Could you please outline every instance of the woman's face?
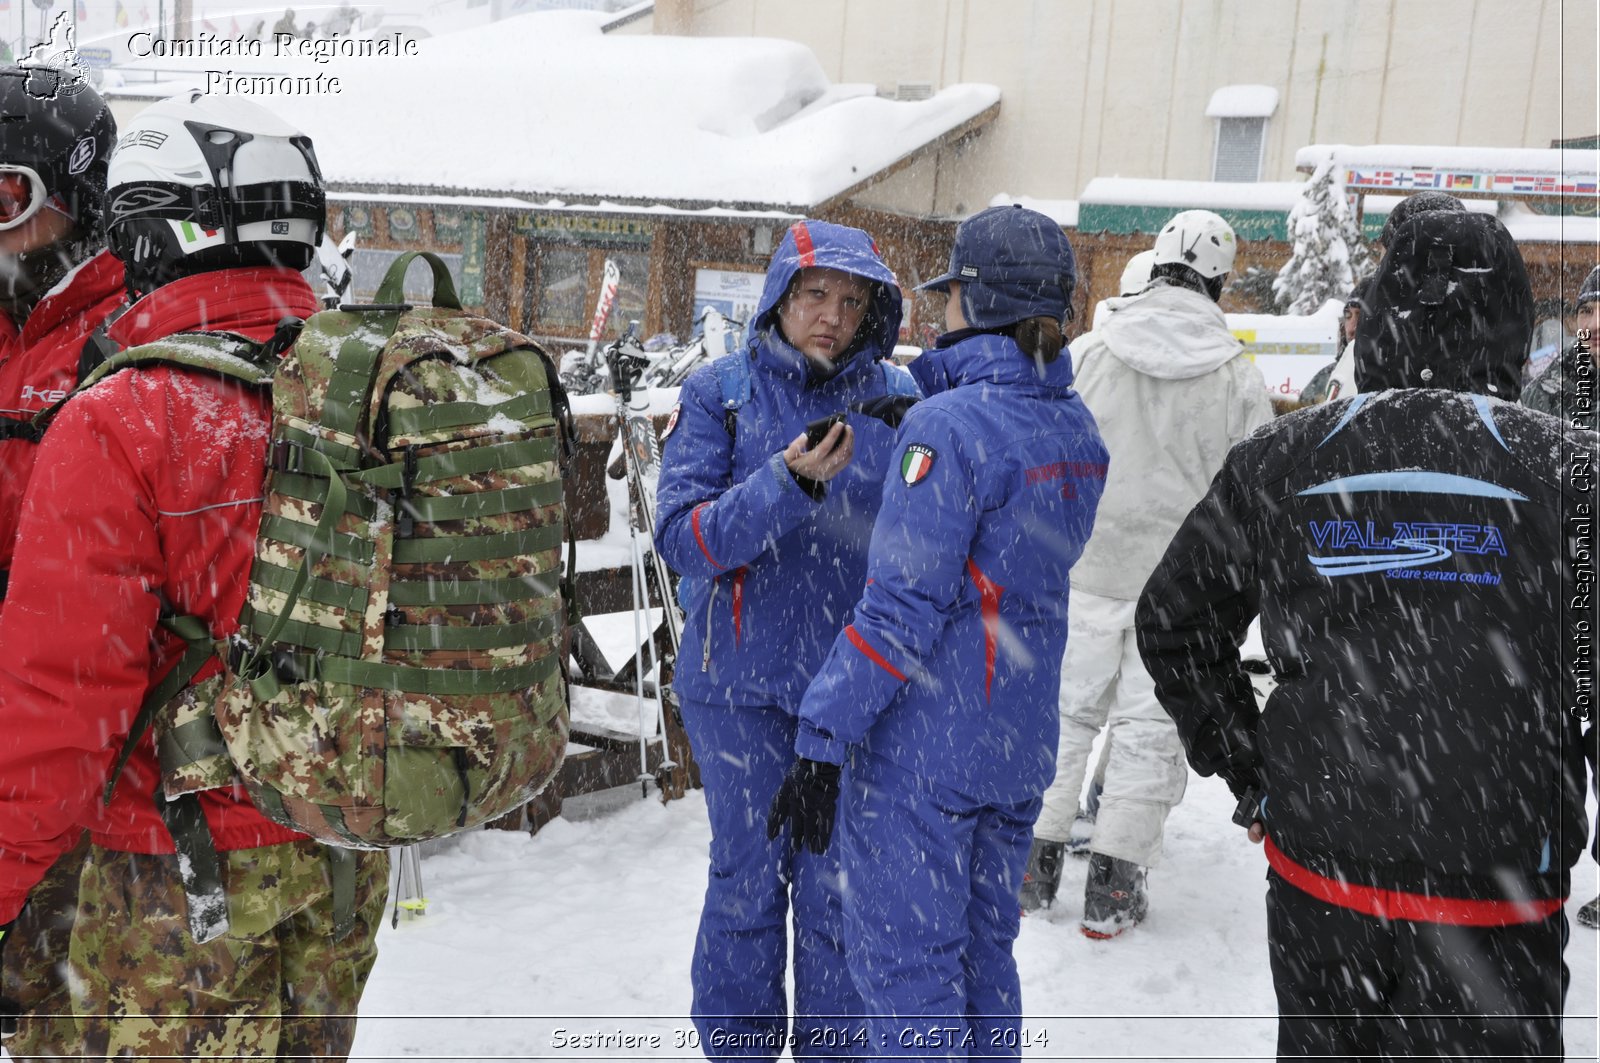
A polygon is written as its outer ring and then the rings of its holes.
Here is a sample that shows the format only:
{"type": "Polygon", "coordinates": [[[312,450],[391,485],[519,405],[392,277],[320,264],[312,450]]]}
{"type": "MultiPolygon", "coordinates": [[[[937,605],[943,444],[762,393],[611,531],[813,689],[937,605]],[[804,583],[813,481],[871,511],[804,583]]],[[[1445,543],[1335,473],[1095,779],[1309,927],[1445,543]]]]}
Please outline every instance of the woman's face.
{"type": "Polygon", "coordinates": [[[813,267],[801,270],[780,303],[777,312],[778,322],[786,342],[810,358],[831,363],[840,357],[850,346],[867,312],[871,293],[869,283],[858,277],[833,268],[813,267]]]}
{"type": "Polygon", "coordinates": [[[961,299],[960,295],[961,285],[959,281],[949,281],[948,286],[948,296],[945,309],[945,325],[947,333],[959,331],[969,326],[961,309],[961,299]]]}

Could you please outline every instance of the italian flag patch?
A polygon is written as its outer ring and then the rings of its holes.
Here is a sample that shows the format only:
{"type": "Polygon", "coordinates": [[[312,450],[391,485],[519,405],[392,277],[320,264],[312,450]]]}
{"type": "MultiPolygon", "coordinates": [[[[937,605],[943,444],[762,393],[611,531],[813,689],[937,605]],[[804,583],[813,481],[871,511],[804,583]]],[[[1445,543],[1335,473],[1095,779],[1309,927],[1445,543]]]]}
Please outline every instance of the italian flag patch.
{"type": "Polygon", "coordinates": [[[172,220],[168,220],[186,253],[208,247],[226,243],[226,236],[221,229],[205,229],[192,222],[172,220]]]}
{"type": "Polygon", "coordinates": [[[902,457],[900,471],[906,485],[915,485],[920,482],[928,475],[936,458],[936,453],[931,447],[918,443],[910,444],[902,457]]]}

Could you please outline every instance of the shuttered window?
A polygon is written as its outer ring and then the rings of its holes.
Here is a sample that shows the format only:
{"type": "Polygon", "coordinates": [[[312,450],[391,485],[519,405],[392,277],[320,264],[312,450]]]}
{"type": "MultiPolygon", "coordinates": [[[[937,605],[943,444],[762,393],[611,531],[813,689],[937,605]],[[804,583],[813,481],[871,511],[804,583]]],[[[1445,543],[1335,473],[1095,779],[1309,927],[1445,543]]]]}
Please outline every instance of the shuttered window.
{"type": "Polygon", "coordinates": [[[1217,119],[1217,138],[1212,180],[1222,182],[1253,182],[1259,180],[1261,167],[1266,119],[1259,117],[1225,117],[1217,119]]]}

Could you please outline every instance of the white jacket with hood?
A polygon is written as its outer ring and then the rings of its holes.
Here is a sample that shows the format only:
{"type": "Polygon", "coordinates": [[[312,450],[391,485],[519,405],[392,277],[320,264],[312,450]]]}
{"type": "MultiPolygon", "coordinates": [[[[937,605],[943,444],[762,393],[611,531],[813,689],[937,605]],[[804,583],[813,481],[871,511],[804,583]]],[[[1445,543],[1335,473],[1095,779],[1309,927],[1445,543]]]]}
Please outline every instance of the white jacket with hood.
{"type": "Polygon", "coordinates": [[[1072,589],[1128,601],[1136,600],[1180,524],[1206,491],[1230,448],[1273,417],[1264,379],[1229,331],[1222,310],[1204,295],[1159,280],[1141,294],[1105,302],[1109,313],[1099,327],[1071,343],[1076,388],[1093,412],[1111,456],[1108,477],[1091,538],[1072,572],[1072,589]]]}

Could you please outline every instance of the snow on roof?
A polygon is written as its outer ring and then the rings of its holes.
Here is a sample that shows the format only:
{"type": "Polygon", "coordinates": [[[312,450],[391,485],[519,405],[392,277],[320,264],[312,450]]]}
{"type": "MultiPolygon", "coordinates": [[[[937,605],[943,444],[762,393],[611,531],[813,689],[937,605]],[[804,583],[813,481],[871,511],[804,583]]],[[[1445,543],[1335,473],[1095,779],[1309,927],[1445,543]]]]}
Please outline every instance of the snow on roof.
{"type": "Polygon", "coordinates": [[[1501,221],[1517,242],[1548,242],[1600,244],[1600,218],[1590,217],[1536,214],[1520,204],[1511,203],[1501,215],[1501,221]]]}
{"type": "Polygon", "coordinates": [[[157,57],[136,65],[169,70],[182,67],[205,79],[207,68],[232,65],[233,73],[339,77],[339,93],[257,96],[260,102],[312,135],[325,175],[334,183],[687,203],[811,207],[838,195],[996,106],[1000,90],[987,84],[950,86],[926,101],[902,102],[876,98],[874,85],[831,85],[812,52],[798,43],[771,39],[604,35],[600,28],[610,15],[562,10],[529,14],[417,42],[416,56],[339,58],[320,64],[307,57],[264,57],[157,57]]]}
{"type": "Polygon", "coordinates": [[[1207,182],[1109,177],[1098,177],[1090,180],[1079,199],[1080,204],[1240,209],[1287,212],[1300,197],[1305,182],[1207,182]]]}
{"type": "Polygon", "coordinates": [[[1268,117],[1275,112],[1279,98],[1278,90],[1271,86],[1255,84],[1227,85],[1216,90],[1210,98],[1205,113],[1208,118],[1268,117]]]}
{"type": "MultiPolygon", "coordinates": [[[[1363,213],[1367,215],[1389,215],[1408,195],[1389,195],[1373,193],[1362,196],[1363,213]]],[[[1499,203],[1495,200],[1476,198],[1461,199],[1466,211],[1495,214],[1499,212],[1499,203]]]]}
{"type": "Polygon", "coordinates": [[[350,191],[333,190],[326,193],[329,202],[385,202],[458,207],[474,209],[533,210],[551,213],[568,212],[585,215],[614,214],[707,218],[737,218],[743,220],[771,220],[785,225],[803,218],[804,214],[772,209],[746,209],[727,207],[684,208],[665,204],[625,204],[608,201],[573,203],[558,198],[540,199],[519,197],[350,191]]]}
{"type": "Polygon", "coordinates": [[[1296,153],[1295,165],[1298,170],[1309,171],[1332,154],[1341,166],[1386,167],[1405,169],[1444,169],[1486,172],[1510,172],[1557,174],[1573,177],[1600,175],[1600,151],[1583,149],[1501,148],[1380,144],[1363,146],[1316,144],[1300,148],[1296,153]]]}
{"type": "Polygon", "coordinates": [[[1039,199],[1027,196],[1014,196],[1002,193],[996,195],[989,201],[988,206],[1008,206],[1014,204],[1019,204],[1026,208],[1044,214],[1065,228],[1076,228],[1078,221],[1078,200],[1039,199]]]}

